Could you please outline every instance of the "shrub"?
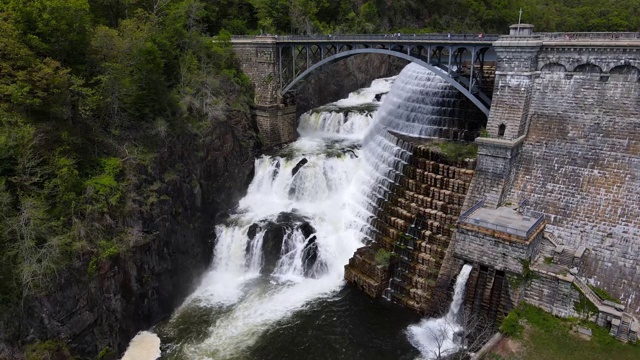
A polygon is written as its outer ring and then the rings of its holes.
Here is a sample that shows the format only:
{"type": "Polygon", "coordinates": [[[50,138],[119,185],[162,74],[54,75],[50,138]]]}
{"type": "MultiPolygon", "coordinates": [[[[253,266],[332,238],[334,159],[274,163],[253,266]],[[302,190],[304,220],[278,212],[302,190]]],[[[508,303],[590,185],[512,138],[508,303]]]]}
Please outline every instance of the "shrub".
{"type": "Polygon", "coordinates": [[[47,340],[49,341],[41,342],[39,341],[35,343],[28,346],[27,347],[25,355],[27,360],[36,360],[73,359],[65,343],[59,340],[47,340]]]}
{"type": "Polygon", "coordinates": [[[392,254],[384,249],[380,248],[381,249],[378,249],[375,255],[375,261],[377,265],[382,266],[389,266],[390,261],[392,254]]]}
{"type": "Polygon", "coordinates": [[[520,318],[516,311],[516,309],[508,314],[508,316],[504,318],[500,327],[500,331],[505,335],[511,337],[518,337],[521,335],[524,328],[519,322],[520,318]]]}

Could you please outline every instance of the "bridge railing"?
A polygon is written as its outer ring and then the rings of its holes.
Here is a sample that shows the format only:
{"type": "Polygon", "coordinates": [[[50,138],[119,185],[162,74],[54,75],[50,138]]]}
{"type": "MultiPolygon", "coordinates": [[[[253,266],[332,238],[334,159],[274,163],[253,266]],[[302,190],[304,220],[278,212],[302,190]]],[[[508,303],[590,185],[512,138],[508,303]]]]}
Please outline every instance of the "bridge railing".
{"type": "Polygon", "coordinates": [[[640,40],[640,32],[561,32],[555,33],[534,33],[534,35],[541,35],[544,40],[617,40],[640,40]]]}
{"type": "MultiPolygon", "coordinates": [[[[343,41],[348,42],[375,41],[408,41],[421,40],[427,41],[482,42],[492,42],[498,40],[500,34],[454,34],[442,33],[420,34],[409,34],[397,33],[395,34],[371,34],[325,35],[321,34],[313,35],[270,35],[270,37],[274,37],[279,41],[343,41]]],[[[248,39],[264,37],[257,35],[233,35],[231,39],[248,39]]]]}

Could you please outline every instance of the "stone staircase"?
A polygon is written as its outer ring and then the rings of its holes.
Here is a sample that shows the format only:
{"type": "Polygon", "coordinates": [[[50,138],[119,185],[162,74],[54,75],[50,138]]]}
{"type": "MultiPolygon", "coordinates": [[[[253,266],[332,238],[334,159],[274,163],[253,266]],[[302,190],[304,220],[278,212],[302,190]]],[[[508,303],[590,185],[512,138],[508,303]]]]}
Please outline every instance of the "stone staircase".
{"type": "Polygon", "coordinates": [[[632,314],[623,311],[623,305],[616,305],[603,300],[588,286],[584,280],[577,276],[574,279],[574,283],[589,300],[593,304],[597,307],[599,312],[597,322],[602,326],[600,318],[611,319],[610,335],[623,342],[637,343],[638,335],[640,331],[640,323],[632,314]]]}
{"type": "Polygon", "coordinates": [[[569,268],[573,267],[573,259],[574,251],[563,246],[560,246],[555,249],[556,253],[554,257],[554,263],[558,264],[559,265],[565,266],[569,268]]]}
{"type": "Polygon", "coordinates": [[[629,334],[631,326],[632,321],[633,323],[633,319],[630,315],[626,314],[623,314],[618,327],[617,333],[613,334],[615,337],[617,339],[624,342],[627,342],[629,338],[629,334]]]}

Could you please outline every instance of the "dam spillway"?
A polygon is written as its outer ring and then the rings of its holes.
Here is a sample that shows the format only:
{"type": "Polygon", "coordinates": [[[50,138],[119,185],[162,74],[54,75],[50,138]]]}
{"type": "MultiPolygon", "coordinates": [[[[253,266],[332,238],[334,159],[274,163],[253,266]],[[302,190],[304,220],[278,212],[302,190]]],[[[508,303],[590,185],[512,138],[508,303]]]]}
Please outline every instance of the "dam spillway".
{"type": "MultiPolygon", "coordinates": [[[[454,159],[445,164],[438,144],[471,136],[480,126],[459,120],[460,95],[426,70],[410,65],[398,77],[374,81],[371,87],[351,94],[349,98],[303,115],[299,125],[300,139],[279,150],[255,159],[255,176],[235,213],[216,228],[216,240],[213,264],[199,286],[169,320],[153,329],[162,340],[162,353],[173,359],[269,358],[276,355],[309,354],[307,350],[336,343],[333,334],[344,333],[331,359],[384,355],[388,359],[417,353],[405,333],[408,325],[417,321],[416,315],[388,304],[349,306],[345,304],[365,301],[360,294],[344,286],[344,266],[355,251],[366,244],[377,243],[392,250],[391,233],[381,237],[383,223],[410,224],[409,211],[419,213],[422,220],[415,234],[434,243],[416,242],[414,246],[422,252],[406,256],[422,263],[411,282],[430,272],[428,281],[419,280],[423,290],[437,282],[438,269],[430,265],[441,264],[445,254],[451,225],[459,212],[473,169],[473,160],[454,159]],[[310,332],[320,330],[316,340],[292,351],[289,342],[279,337],[292,329],[310,332]],[[349,337],[371,338],[371,328],[378,328],[379,345],[365,350],[349,344],[349,337]],[[366,319],[375,323],[355,330],[343,321],[358,322],[366,319]],[[429,139],[417,144],[406,135],[415,132],[429,139]],[[414,103],[414,110],[401,106],[395,114],[393,108],[404,101],[414,103]],[[384,306],[385,311],[365,311],[373,306],[384,306]],[[420,81],[430,89],[426,91],[415,81],[420,81]],[[395,337],[391,347],[384,342],[395,337]],[[394,313],[392,325],[386,317],[394,313]]],[[[419,299],[423,305],[430,294],[425,291],[419,299]]],[[[315,355],[327,355],[325,348],[315,355]]]]}

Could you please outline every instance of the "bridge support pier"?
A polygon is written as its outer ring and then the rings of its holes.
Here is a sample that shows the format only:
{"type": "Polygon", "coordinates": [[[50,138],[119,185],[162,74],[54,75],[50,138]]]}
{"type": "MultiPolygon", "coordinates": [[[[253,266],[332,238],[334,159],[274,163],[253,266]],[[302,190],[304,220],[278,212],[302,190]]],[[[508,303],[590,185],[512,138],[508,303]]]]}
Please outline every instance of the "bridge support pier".
{"type": "Polygon", "coordinates": [[[279,56],[275,37],[263,36],[244,39],[234,39],[232,45],[243,71],[250,79],[254,88],[254,112],[256,117],[259,133],[263,141],[263,147],[270,148],[296,140],[297,136],[296,106],[291,104],[291,102],[283,104],[279,92],[280,86],[279,81],[280,75],[278,71],[279,56]]]}
{"type": "Polygon", "coordinates": [[[297,109],[296,105],[284,106],[285,105],[267,106],[256,105],[255,113],[259,132],[263,142],[263,145],[269,148],[279,145],[295,141],[297,137],[297,109]]]}

